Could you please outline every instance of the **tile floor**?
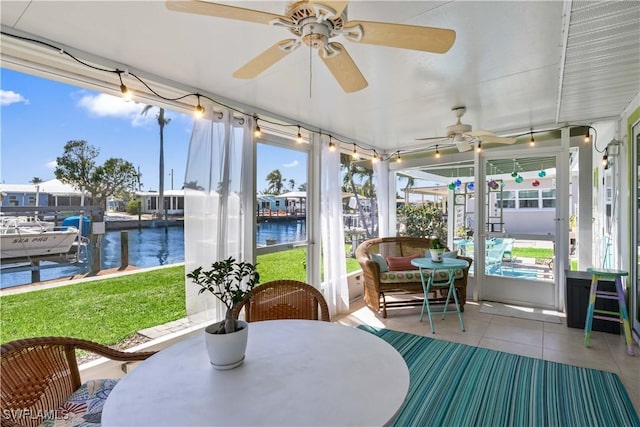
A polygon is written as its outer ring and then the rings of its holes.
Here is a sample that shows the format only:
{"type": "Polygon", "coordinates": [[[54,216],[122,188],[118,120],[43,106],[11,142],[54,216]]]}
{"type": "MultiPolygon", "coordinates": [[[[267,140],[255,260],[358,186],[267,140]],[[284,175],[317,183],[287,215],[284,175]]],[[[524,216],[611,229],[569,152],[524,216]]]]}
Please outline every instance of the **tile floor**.
{"type": "Polygon", "coordinates": [[[624,336],[592,331],[591,348],[584,347],[584,330],[566,327],[565,317],[561,317],[562,324],[516,318],[484,313],[480,313],[481,303],[467,302],[463,316],[466,331],[461,331],[458,318],[455,314],[446,316],[443,321],[439,315],[433,315],[436,332],[432,334],[426,313],[422,324],[419,320],[420,307],[389,310],[388,318],[384,319],[365,306],[363,300],[356,300],[352,305],[350,314],[335,316],[333,322],[354,326],[362,324],[385,328],[516,354],[579,366],[613,372],[619,375],[628,392],[638,413],[640,414],[640,347],[635,346],[636,357],[627,356],[624,336]]]}

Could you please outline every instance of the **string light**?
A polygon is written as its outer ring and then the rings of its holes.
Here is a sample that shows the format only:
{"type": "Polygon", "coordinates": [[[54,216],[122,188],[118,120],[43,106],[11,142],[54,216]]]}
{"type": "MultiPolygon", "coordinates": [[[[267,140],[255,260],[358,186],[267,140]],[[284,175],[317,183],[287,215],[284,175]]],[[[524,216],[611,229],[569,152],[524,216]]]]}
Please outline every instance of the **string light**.
{"type": "Polygon", "coordinates": [[[133,97],[133,93],[127,87],[124,83],[123,84],[121,73],[122,75],[122,71],[118,70],[117,71],[120,82],[120,89],[123,96],[126,100],[131,100],[133,97]]]}
{"type": "Polygon", "coordinates": [[[200,101],[200,95],[196,95],[197,97],[197,105],[195,108],[194,116],[198,119],[202,118],[204,114],[205,110],[204,107],[201,106],[200,101]]]}
{"type": "Polygon", "coordinates": [[[256,123],[255,129],[254,131],[254,135],[257,139],[258,138],[261,136],[261,130],[258,123],[258,117],[256,116],[254,116],[256,123]]]}
{"type": "Polygon", "coordinates": [[[533,131],[531,128],[530,136],[531,134],[529,145],[531,146],[535,146],[535,140],[533,135],[533,131]]]}
{"type": "Polygon", "coordinates": [[[375,149],[373,151],[373,155],[371,160],[373,165],[374,164],[377,163],[379,159],[378,160],[378,155],[375,149]]]}
{"type": "Polygon", "coordinates": [[[356,146],[355,142],[353,145],[352,158],[355,160],[357,160],[359,157],[356,147],[356,146]]]}
{"type": "Polygon", "coordinates": [[[334,142],[332,141],[332,137],[333,136],[329,135],[329,142],[328,146],[330,151],[332,152],[335,151],[336,147],[334,142]]]}
{"type": "MultiPolygon", "coordinates": [[[[250,114],[205,95],[196,93],[187,93],[183,95],[175,97],[166,97],[154,90],[149,84],[134,73],[128,70],[112,69],[102,67],[87,63],[61,48],[50,43],[18,35],[0,31],[1,35],[25,41],[52,49],[62,55],[67,56],[78,63],[92,69],[108,73],[114,73],[118,75],[122,96],[128,100],[133,98],[134,92],[125,85],[122,78],[123,72],[127,76],[135,79],[152,94],[163,101],[176,102],[192,96],[197,97],[197,104],[194,108],[194,115],[198,117],[206,111],[199,101],[201,97],[206,99],[217,105],[224,107],[248,117],[252,115],[256,122],[254,133],[257,138],[261,136],[261,130],[258,124],[259,116],[250,114]]],[[[365,150],[374,151],[373,161],[379,160],[381,161],[388,160],[395,155],[397,162],[401,162],[400,150],[386,158],[381,154],[379,154],[372,149],[360,147],[365,150]]],[[[588,126],[584,138],[585,143],[591,142],[597,138],[597,133],[595,128],[588,126]],[[592,128],[594,132],[593,137],[589,134],[592,128]]],[[[259,119],[280,126],[298,126],[298,133],[297,137],[298,142],[302,142],[301,133],[302,125],[274,122],[264,119],[259,119]]],[[[335,150],[336,146],[330,136],[329,147],[330,150],[335,150]]],[[[319,129],[303,128],[309,132],[322,133],[319,129]]],[[[477,148],[478,153],[482,148],[481,141],[478,141],[477,148]]],[[[353,142],[354,148],[354,152],[358,158],[357,149],[357,144],[353,142]]],[[[437,146],[436,146],[436,158],[441,157],[437,146]]],[[[530,142],[534,142],[533,133],[531,132],[532,137],[530,142]]],[[[526,134],[516,136],[522,136],[526,134]]]]}
{"type": "Polygon", "coordinates": [[[602,159],[602,163],[605,169],[608,169],[609,165],[608,156],[608,152],[609,151],[605,150],[605,154],[604,154],[602,159]]]}

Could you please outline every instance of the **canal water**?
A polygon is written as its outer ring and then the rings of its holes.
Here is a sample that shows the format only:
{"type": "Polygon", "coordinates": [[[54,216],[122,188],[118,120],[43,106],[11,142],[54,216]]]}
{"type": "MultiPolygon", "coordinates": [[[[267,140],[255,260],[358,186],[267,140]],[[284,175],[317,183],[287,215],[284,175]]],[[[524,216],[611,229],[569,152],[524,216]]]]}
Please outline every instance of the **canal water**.
{"type": "MultiPolygon", "coordinates": [[[[129,249],[129,265],[144,268],[184,262],[184,228],[173,226],[167,228],[167,233],[163,227],[137,229],[128,231],[129,249]]],[[[306,236],[305,221],[288,221],[284,222],[258,223],[256,239],[259,246],[266,245],[269,238],[277,244],[304,240],[306,236]]],[[[120,266],[120,249],[121,231],[109,231],[102,236],[101,249],[101,265],[103,269],[116,268],[120,266]]],[[[42,281],[71,276],[88,272],[88,265],[83,268],[78,266],[68,266],[42,269],[40,275],[42,281]]],[[[0,288],[4,288],[31,283],[31,271],[11,272],[3,271],[0,275],[0,288]]]]}

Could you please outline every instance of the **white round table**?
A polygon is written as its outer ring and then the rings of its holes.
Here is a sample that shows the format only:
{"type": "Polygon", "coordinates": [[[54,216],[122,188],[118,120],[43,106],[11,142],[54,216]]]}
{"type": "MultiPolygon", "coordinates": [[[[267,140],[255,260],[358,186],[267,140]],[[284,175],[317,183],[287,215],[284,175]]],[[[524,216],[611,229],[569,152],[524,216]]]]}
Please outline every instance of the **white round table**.
{"type": "Polygon", "coordinates": [[[387,342],[365,331],[328,322],[299,320],[275,320],[250,323],[248,345],[244,363],[237,368],[224,371],[214,369],[210,364],[203,336],[197,336],[174,345],[149,358],[120,380],[106,401],[102,416],[102,426],[205,426],[209,425],[244,426],[362,426],[384,425],[392,420],[404,402],[409,387],[409,372],[402,356],[387,342]]]}

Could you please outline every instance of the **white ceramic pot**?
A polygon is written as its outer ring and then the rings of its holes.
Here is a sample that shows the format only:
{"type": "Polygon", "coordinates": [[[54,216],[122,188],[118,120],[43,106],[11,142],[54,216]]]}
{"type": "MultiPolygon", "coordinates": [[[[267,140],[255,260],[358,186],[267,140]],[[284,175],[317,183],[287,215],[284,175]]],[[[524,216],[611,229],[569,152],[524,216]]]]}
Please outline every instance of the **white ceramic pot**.
{"type": "Polygon", "coordinates": [[[248,336],[248,323],[244,321],[238,320],[237,322],[242,329],[236,332],[229,334],[213,334],[206,331],[210,327],[205,328],[205,341],[211,364],[217,369],[223,370],[235,368],[241,364],[244,360],[248,336]]]}
{"type": "Polygon", "coordinates": [[[431,258],[433,262],[442,262],[443,260],[444,249],[430,249],[431,258]]]}

